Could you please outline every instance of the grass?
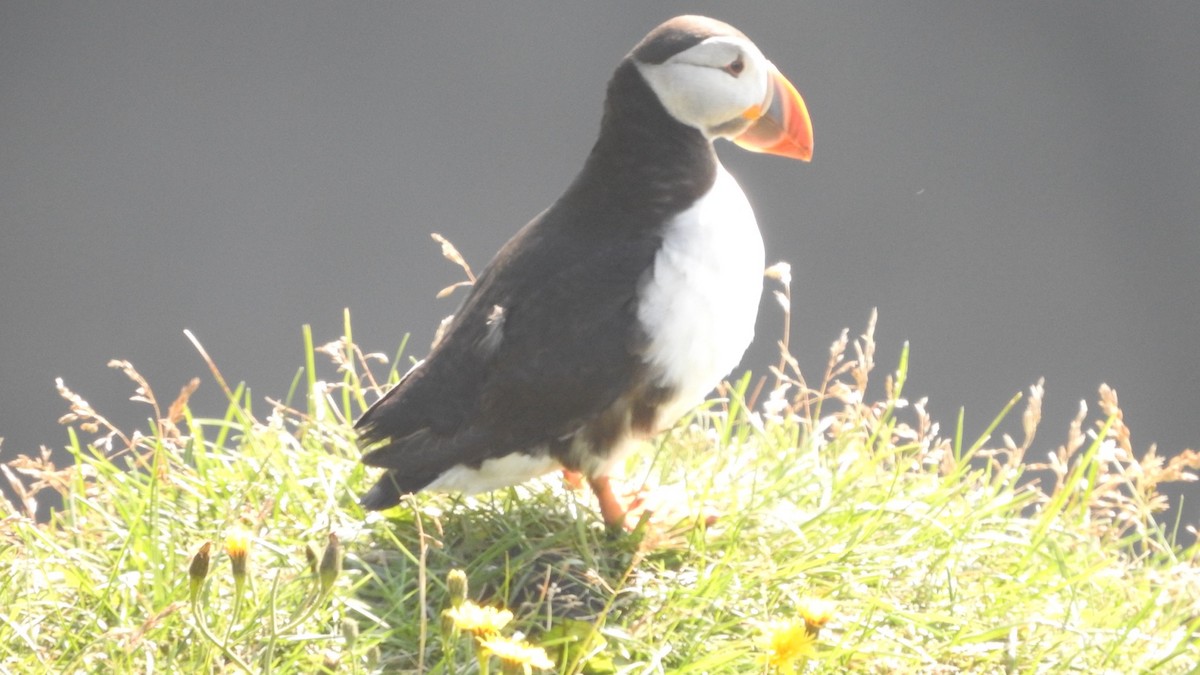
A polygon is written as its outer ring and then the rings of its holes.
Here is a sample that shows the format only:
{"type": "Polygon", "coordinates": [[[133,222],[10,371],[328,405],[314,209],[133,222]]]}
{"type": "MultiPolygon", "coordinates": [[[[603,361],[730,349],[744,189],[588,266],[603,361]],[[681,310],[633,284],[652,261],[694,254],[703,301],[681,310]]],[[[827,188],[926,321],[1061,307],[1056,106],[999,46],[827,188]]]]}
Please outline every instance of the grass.
{"type": "Polygon", "coordinates": [[[1151,452],[1136,459],[1114,391],[1102,389],[1098,416],[1083,411],[1045,464],[1026,461],[1040,417],[1041,387],[1016,397],[997,419],[1023,409],[1024,439],[963,439],[961,420],[944,435],[918,402],[903,397],[908,355],[903,349],[877,403],[866,396],[874,367],[873,322],[858,340],[836,339],[820,386],[810,389],[786,351],[769,381],[745,377],[723,388],[720,397],[629,460],[627,485],[654,502],[635,532],[615,534],[602,528],[589,493],[572,491],[556,477],[476,497],[421,495],[384,514],[364,514],[354,500],[372,481],[358,461],[350,423],[396,376],[396,359],[363,353],[353,344],[348,317],[343,339],[317,348],[305,328],[307,360],[288,395],[262,408],[242,386],[232,388],[198,343],[229,403],[214,416],[199,415],[186,405],[195,382],[166,404],[127,362],[117,362],[150,412],[147,429],[119,430],[63,384],[72,466],[55,467],[47,455],[18,458],[4,468],[21,493],[0,524],[0,672],[405,672],[420,673],[525,672],[526,666],[481,656],[469,631],[442,616],[454,601],[509,609],[514,619],[489,634],[541,646],[561,673],[841,673],[1187,673],[1200,661],[1200,550],[1179,548],[1152,516],[1165,505],[1156,485],[1188,478],[1200,462],[1193,451],[1166,463],[1151,452]],[[61,493],[63,504],[48,523],[31,517],[42,491],[61,493]]]}

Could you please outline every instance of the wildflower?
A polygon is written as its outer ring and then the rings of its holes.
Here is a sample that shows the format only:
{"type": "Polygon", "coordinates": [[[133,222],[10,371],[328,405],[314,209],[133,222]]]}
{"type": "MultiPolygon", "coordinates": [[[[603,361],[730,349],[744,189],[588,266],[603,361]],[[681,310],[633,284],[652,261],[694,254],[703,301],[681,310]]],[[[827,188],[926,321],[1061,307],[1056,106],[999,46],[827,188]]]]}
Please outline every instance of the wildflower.
{"type": "Polygon", "coordinates": [[[799,613],[806,625],[807,630],[815,637],[819,632],[831,619],[833,615],[834,606],[832,602],[821,599],[809,598],[801,601],[799,608],[799,613]]]}
{"type": "Polygon", "coordinates": [[[805,661],[815,653],[816,635],[809,632],[806,622],[802,618],[772,623],[765,627],[763,640],[761,645],[765,652],[763,659],[765,663],[784,675],[794,675],[796,663],[805,661]]]}
{"type": "Polygon", "coordinates": [[[241,587],[247,574],[247,566],[250,543],[250,534],[241,528],[233,530],[227,534],[225,544],[226,552],[230,559],[236,586],[241,587]]]}
{"type": "Polygon", "coordinates": [[[554,669],[554,664],[549,658],[543,648],[530,645],[522,641],[507,638],[495,637],[481,642],[480,646],[484,653],[496,656],[500,659],[504,675],[514,674],[530,675],[532,667],[544,670],[554,669]]]}
{"type": "Polygon", "coordinates": [[[460,606],[446,610],[445,616],[449,617],[457,630],[471,633],[478,638],[483,639],[498,634],[501,629],[513,619],[513,615],[509,610],[480,606],[468,600],[463,602],[460,606]]]}
{"type": "Polygon", "coordinates": [[[468,581],[464,570],[454,569],[449,572],[447,579],[447,584],[451,603],[453,607],[458,607],[463,603],[466,598],[468,589],[468,581]]]}
{"type": "Polygon", "coordinates": [[[205,542],[194,555],[189,566],[189,591],[190,601],[194,603],[205,580],[209,571],[210,551],[212,542],[205,542]]]}
{"type": "Polygon", "coordinates": [[[318,575],[322,594],[329,592],[334,582],[341,572],[342,566],[342,558],[339,538],[331,532],[328,536],[328,542],[320,561],[318,569],[318,575]]]}

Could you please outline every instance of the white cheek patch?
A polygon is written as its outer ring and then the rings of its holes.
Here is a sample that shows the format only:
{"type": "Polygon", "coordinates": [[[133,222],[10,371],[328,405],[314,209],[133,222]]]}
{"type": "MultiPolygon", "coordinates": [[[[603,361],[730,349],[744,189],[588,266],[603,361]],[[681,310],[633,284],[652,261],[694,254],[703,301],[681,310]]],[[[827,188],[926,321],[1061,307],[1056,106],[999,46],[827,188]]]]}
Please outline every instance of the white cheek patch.
{"type": "Polygon", "coordinates": [[[673,117],[683,123],[705,131],[728,119],[723,110],[726,106],[718,105],[721,94],[729,95],[721,90],[736,83],[735,79],[723,71],[712,68],[687,64],[670,62],[659,66],[639,66],[664,107],[673,117]]]}
{"type": "Polygon", "coordinates": [[[660,64],[635,63],[638,69],[667,111],[680,122],[699,129],[711,138],[728,135],[720,131],[739,119],[749,107],[761,104],[768,90],[767,61],[754,45],[745,42],[735,46],[725,41],[713,39],[688,49],[660,64]],[[724,69],[740,53],[744,58],[744,71],[736,77],[724,69]]]}

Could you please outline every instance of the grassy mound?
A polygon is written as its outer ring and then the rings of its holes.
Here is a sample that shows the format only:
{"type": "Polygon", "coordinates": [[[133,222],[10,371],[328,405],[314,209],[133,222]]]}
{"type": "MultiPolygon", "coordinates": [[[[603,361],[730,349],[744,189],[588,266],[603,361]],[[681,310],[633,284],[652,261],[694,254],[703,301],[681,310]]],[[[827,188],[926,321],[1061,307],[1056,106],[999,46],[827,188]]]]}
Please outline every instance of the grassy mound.
{"type": "Polygon", "coordinates": [[[1152,518],[1164,506],[1156,485],[1187,478],[1199,459],[1191,451],[1168,463],[1150,453],[1135,459],[1114,391],[1102,389],[1097,419],[1081,411],[1062,446],[1041,466],[1025,461],[1040,417],[1040,386],[1023,398],[1025,439],[963,441],[960,425],[944,437],[919,402],[903,398],[906,355],[885,382],[883,401],[866,400],[875,348],[870,327],[858,340],[837,339],[820,387],[810,389],[786,355],[768,382],[742,379],[631,460],[625,486],[645,497],[643,522],[630,534],[604,530],[588,493],[571,490],[557,476],[477,497],[421,495],[384,514],[364,514],[354,501],[372,479],[358,463],[350,423],[397,375],[379,355],[362,354],[349,338],[315,348],[306,329],[308,360],[287,397],[256,413],[243,387],[231,389],[210,359],[213,376],[230,402],[221,416],[200,417],[186,405],[193,383],[167,406],[127,362],[118,362],[152,412],[149,429],[118,430],[65,385],[73,466],[55,467],[47,457],[21,457],[4,468],[21,489],[21,504],[3,507],[0,558],[6,572],[0,594],[0,670],[7,672],[488,672],[632,673],[865,672],[872,673],[1191,672],[1200,658],[1200,581],[1196,548],[1181,550],[1152,518]],[[32,518],[40,490],[60,492],[65,503],[48,524],[32,518]],[[487,626],[471,625],[462,609],[495,608],[487,626]],[[317,363],[330,356],[337,372],[322,380],[317,363]]]}

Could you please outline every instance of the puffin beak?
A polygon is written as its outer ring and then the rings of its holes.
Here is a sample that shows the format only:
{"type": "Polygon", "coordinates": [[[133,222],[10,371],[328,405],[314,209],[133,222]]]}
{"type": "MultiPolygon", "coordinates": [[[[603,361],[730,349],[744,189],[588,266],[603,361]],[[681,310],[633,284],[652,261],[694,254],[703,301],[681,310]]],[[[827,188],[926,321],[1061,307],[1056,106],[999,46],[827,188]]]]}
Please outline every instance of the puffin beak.
{"type": "Polygon", "coordinates": [[[768,93],[762,104],[753,106],[742,113],[744,117],[755,120],[744,132],[732,139],[734,143],[750,151],[768,153],[806,161],[811,161],[813,146],[813,136],[811,122],[804,100],[792,84],[771,64],[768,76],[769,80],[768,93]]]}

